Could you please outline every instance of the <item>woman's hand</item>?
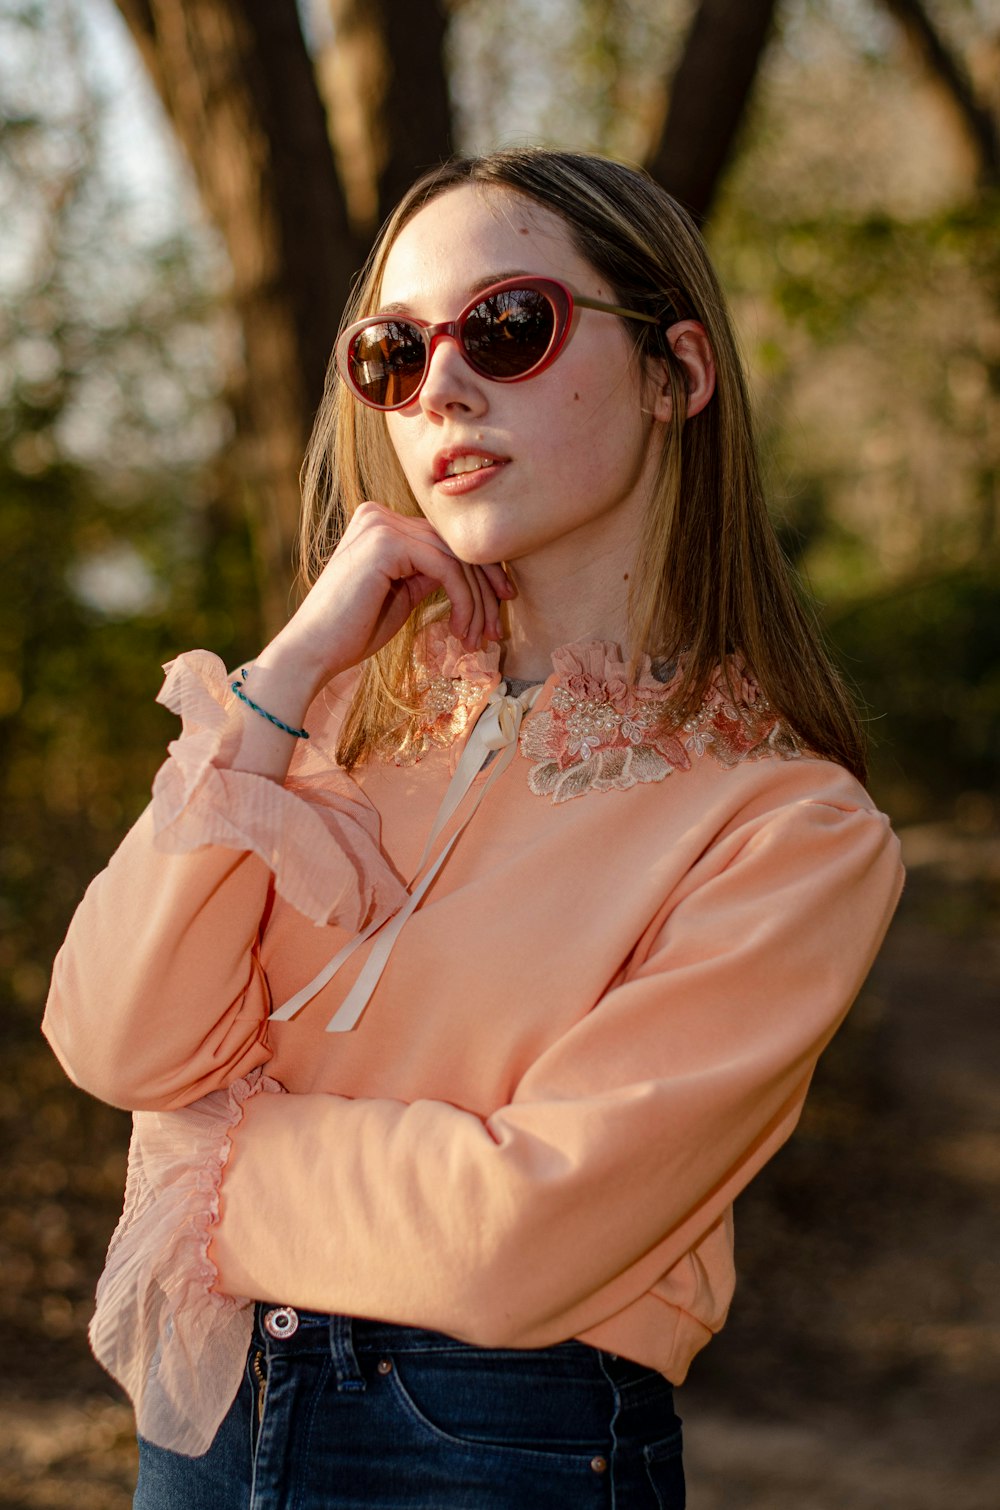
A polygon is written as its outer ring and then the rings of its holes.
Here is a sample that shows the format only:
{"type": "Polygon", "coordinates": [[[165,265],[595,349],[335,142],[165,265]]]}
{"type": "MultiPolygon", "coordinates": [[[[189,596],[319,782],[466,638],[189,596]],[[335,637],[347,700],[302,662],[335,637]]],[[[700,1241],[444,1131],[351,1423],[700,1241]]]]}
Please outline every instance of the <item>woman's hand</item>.
{"type": "MultiPolygon", "coordinates": [[[[432,591],[443,587],[451,603],[449,630],[470,650],[502,637],[499,604],[516,593],[501,564],[469,565],[459,560],[425,518],[401,516],[381,504],[366,501],[356,510],[330,560],[296,613],[255,661],[246,681],[248,696],[289,725],[299,727],[312,700],[333,677],[368,658],[388,642],[432,591]]],[[[262,719],[249,718],[236,767],[281,779],[291,754],[291,738],[262,719]]]]}
{"type": "Polygon", "coordinates": [[[356,510],[339,544],[307,598],[258,663],[272,659],[272,651],[311,669],[315,693],[333,676],[371,656],[398,632],[415,608],[436,588],[443,587],[451,603],[450,630],[469,650],[478,648],[485,638],[500,640],[499,602],[515,593],[501,565],[471,566],[460,561],[424,517],[404,517],[377,503],[367,501],[356,510]]]}

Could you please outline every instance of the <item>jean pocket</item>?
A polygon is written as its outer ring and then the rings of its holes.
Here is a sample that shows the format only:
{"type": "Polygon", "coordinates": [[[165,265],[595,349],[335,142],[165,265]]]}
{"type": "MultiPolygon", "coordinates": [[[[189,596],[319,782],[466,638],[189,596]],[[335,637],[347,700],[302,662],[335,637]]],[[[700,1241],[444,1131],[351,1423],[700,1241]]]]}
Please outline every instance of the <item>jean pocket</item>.
{"type": "Polygon", "coordinates": [[[412,1426],[442,1442],[471,1449],[504,1452],[579,1468],[581,1461],[610,1455],[613,1396],[604,1379],[590,1369],[575,1368],[572,1360],[528,1352],[481,1353],[471,1358],[457,1353],[427,1354],[400,1353],[393,1356],[391,1378],[398,1402],[412,1426]]]}
{"type": "Polygon", "coordinates": [[[643,1446],[643,1456],[647,1475],[656,1497],[658,1510],[685,1510],[685,1482],[682,1449],[682,1431],[678,1426],[671,1434],[660,1440],[643,1446]]]}

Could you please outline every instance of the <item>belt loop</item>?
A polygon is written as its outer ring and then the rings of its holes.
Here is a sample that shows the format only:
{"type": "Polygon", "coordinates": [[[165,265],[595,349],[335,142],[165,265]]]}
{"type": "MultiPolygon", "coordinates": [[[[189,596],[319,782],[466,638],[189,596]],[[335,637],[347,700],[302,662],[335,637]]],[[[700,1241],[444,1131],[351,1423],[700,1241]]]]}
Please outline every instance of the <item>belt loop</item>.
{"type": "Polygon", "coordinates": [[[362,1392],[366,1386],[354,1349],[352,1331],[353,1324],[351,1316],[331,1315],[329,1325],[330,1347],[337,1383],[337,1392],[362,1392]]]}

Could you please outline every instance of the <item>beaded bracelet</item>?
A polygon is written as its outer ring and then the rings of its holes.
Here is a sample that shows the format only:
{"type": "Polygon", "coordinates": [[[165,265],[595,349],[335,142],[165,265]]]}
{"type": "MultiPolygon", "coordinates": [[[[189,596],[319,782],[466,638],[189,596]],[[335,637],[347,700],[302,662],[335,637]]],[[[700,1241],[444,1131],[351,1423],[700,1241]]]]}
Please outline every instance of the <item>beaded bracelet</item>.
{"type": "Polygon", "coordinates": [[[305,728],[297,729],[288,725],[250,699],[242,689],[241,683],[245,682],[248,674],[247,668],[243,668],[239,679],[231,682],[231,690],[237,697],[253,711],[267,720],[273,725],[284,732],[296,738],[307,739],[311,736],[305,728]]]}

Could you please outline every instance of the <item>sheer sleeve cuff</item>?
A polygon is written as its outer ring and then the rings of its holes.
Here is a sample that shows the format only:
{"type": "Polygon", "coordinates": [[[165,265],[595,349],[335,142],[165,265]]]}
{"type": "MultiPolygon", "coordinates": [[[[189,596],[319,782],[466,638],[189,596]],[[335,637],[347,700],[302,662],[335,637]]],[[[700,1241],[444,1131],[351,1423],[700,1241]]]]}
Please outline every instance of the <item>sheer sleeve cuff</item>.
{"type": "Polygon", "coordinates": [[[123,1213],[110,1245],[89,1334],[95,1357],[133,1399],[139,1435],[159,1446],[194,1457],[207,1451],[239,1388],[252,1332],[254,1302],[214,1291],[217,1272],[209,1257],[209,1244],[218,1216],[221,1181],[231,1148],[230,1131],[242,1120],[245,1101],[258,1094],[283,1090],[277,1082],[255,1071],[226,1090],[215,1091],[181,1111],[135,1113],[123,1213]]]}
{"type": "Polygon", "coordinates": [[[168,758],[154,780],[152,810],[157,849],[182,854],[211,844],[256,853],[273,873],[277,893],[317,925],[334,922],[353,932],[399,907],[405,888],[380,849],[378,815],[349,776],[318,749],[302,752],[284,785],[255,774],[229,769],[240,745],[243,715],[220,658],[200,650],[184,654],[166,666],[166,679],[157,700],[182,717],[183,735],[168,746],[168,758]]]}

